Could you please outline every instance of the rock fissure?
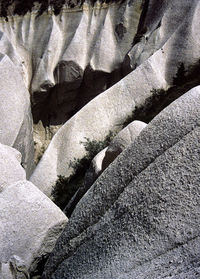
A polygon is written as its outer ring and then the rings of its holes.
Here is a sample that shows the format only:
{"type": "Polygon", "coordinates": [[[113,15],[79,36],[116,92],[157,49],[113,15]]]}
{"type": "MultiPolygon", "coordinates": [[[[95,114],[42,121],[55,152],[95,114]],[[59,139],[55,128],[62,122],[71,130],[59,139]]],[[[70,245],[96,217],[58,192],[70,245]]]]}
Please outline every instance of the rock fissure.
{"type": "Polygon", "coordinates": [[[200,164],[199,152],[200,74],[200,4],[199,0],[101,0],[36,0],[0,0],[0,202],[0,278],[11,279],[18,278],[72,279],[100,279],[104,278],[129,279],[200,278],[199,214],[200,210],[199,174],[200,164]],[[62,212],[53,201],[53,191],[55,183],[58,202],[62,203],[62,212]],[[117,133],[111,142],[103,142],[110,131],[117,133]],[[58,177],[66,180],[64,186],[56,182],[58,177]],[[36,169],[34,163],[34,148],[35,153],[36,169]],[[69,224],[65,214],[70,217],[69,224]]]}

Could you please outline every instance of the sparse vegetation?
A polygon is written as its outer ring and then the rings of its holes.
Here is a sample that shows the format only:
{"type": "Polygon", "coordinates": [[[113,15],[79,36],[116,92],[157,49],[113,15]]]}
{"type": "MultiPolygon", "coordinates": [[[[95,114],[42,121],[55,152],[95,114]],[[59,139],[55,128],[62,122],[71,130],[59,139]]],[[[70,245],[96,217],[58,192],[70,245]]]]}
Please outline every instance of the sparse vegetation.
{"type": "Polygon", "coordinates": [[[100,141],[94,140],[90,140],[89,138],[85,138],[85,142],[80,142],[84,147],[86,151],[86,152],[85,156],[81,159],[74,158],[74,160],[69,162],[69,167],[73,169],[72,173],[69,177],[59,176],[54,187],[53,186],[52,196],[55,203],[62,209],[65,207],[72,197],[76,192],[78,188],[82,185],[84,177],[86,171],[89,167],[92,160],[99,152],[107,146],[108,146],[110,142],[113,138],[114,137],[114,133],[113,132],[109,132],[109,133],[104,140],[100,141]]]}
{"type": "Polygon", "coordinates": [[[200,60],[194,65],[186,70],[184,65],[185,64],[181,63],[174,78],[173,79],[173,83],[171,87],[166,90],[162,88],[158,89],[152,89],[151,92],[153,94],[146,99],[145,103],[140,106],[137,106],[131,114],[127,118],[122,125],[123,129],[125,127],[134,120],[140,120],[146,122],[144,123],[149,123],[156,115],[171,103],[178,98],[188,91],[192,88],[200,84],[200,60]]]}
{"type": "Polygon", "coordinates": [[[176,75],[173,80],[173,85],[180,85],[184,83],[184,79],[186,78],[186,72],[185,68],[184,63],[181,63],[179,67],[176,75]]]}
{"type": "Polygon", "coordinates": [[[161,99],[165,96],[167,95],[167,91],[161,88],[162,89],[152,89],[151,92],[152,93],[151,96],[146,99],[145,103],[141,106],[136,106],[134,110],[126,119],[123,123],[122,126],[124,128],[133,121],[136,120],[140,120],[145,122],[147,123],[152,119],[151,115],[152,115],[151,109],[155,109],[155,112],[157,112],[157,108],[154,108],[154,104],[158,104],[161,99]]]}

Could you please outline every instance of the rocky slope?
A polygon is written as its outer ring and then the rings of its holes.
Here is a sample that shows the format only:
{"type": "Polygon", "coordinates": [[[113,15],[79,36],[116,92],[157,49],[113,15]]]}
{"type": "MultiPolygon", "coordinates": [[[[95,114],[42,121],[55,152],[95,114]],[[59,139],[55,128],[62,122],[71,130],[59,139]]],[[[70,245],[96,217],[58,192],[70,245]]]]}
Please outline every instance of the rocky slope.
{"type": "MultiPolygon", "coordinates": [[[[94,99],[67,122],[63,126],[54,137],[47,151],[40,162],[30,180],[49,196],[51,196],[52,186],[54,185],[58,175],[69,176],[73,170],[69,167],[69,162],[75,158],[81,159],[85,153],[84,146],[80,144],[85,138],[101,140],[112,131],[119,129],[119,125],[126,122],[127,116],[133,114],[139,110],[148,116],[148,112],[149,106],[153,105],[152,110],[162,109],[162,104],[176,98],[194,86],[199,84],[198,78],[200,49],[199,48],[199,34],[194,31],[198,28],[199,20],[193,11],[198,12],[199,6],[199,2],[194,1],[192,5],[185,1],[185,5],[179,10],[180,15],[174,19],[175,30],[162,30],[171,23],[170,12],[174,4],[174,0],[172,5],[166,5],[166,14],[163,14],[164,25],[159,27],[155,42],[152,49],[151,38],[144,42],[137,43],[134,48],[138,47],[138,50],[145,48],[156,52],[147,59],[142,59],[143,63],[124,78],[110,88],[94,99]],[[165,33],[165,39],[162,40],[164,44],[156,51],[160,37],[158,33],[165,33]],[[182,84],[182,79],[186,80],[182,84]],[[154,102],[159,99],[158,103],[154,102]],[[179,23],[179,28],[176,27],[179,23]]],[[[141,115],[135,115],[135,117],[141,117],[141,115]]],[[[155,35],[153,31],[152,40],[155,35]]],[[[152,116],[149,116],[150,121],[152,116]]]]}
{"type": "Polygon", "coordinates": [[[137,138],[100,177],[78,204],[55,249],[47,265],[43,278],[156,278],[162,274],[164,279],[171,274],[171,278],[198,278],[199,272],[199,227],[199,170],[200,166],[199,149],[199,128],[200,86],[193,89],[160,113],[140,134],[137,138]],[[197,247],[191,254],[187,247],[191,245],[191,241],[197,247]],[[160,266],[159,273],[155,266],[162,265],[163,260],[169,268],[160,266]],[[143,272],[142,266],[147,267],[147,271],[143,272]]]}
{"type": "Polygon", "coordinates": [[[76,112],[89,101],[97,95],[118,81],[124,76],[122,65],[126,54],[131,47],[132,42],[137,30],[138,24],[142,10],[142,0],[130,2],[105,4],[97,2],[93,8],[89,2],[82,5],[77,5],[72,9],[67,5],[63,6],[58,15],[54,14],[50,7],[39,16],[37,5],[31,9],[34,10],[20,17],[16,14],[12,15],[12,8],[9,16],[0,21],[0,27],[7,39],[4,43],[4,48],[9,48],[5,45],[11,45],[15,49],[10,54],[10,47],[5,53],[23,69],[24,81],[31,95],[33,117],[36,124],[41,120],[45,130],[40,125],[35,127],[35,140],[37,144],[37,149],[45,148],[58,128],[76,112]],[[95,83],[91,82],[96,79],[95,83]]]}
{"type": "Polygon", "coordinates": [[[46,0],[31,1],[12,0],[6,1],[0,0],[0,7],[0,205],[0,278],[78,278],[153,278],[198,278],[200,265],[199,258],[199,148],[200,56],[200,4],[198,0],[173,0],[78,1],[46,0]],[[64,227],[65,228],[44,268],[44,264],[64,227]],[[68,223],[64,212],[70,217],[68,223]]]}

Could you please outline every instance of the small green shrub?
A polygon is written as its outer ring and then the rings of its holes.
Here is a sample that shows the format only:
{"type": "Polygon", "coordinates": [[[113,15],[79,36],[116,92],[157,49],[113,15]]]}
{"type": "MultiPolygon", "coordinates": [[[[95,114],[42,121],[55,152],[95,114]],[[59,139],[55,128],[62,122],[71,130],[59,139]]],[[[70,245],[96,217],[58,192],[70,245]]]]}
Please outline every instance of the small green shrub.
{"type": "Polygon", "coordinates": [[[93,158],[103,149],[108,146],[110,142],[113,138],[115,134],[114,133],[110,131],[109,133],[104,140],[100,141],[94,140],[90,140],[89,138],[85,138],[85,142],[80,142],[84,147],[86,151],[86,155],[81,159],[74,158],[74,160],[69,162],[69,167],[73,169],[72,173],[69,177],[59,176],[53,189],[51,194],[53,198],[53,200],[61,209],[65,209],[64,208],[76,192],[83,182],[86,170],[88,169],[93,158]]]}
{"type": "Polygon", "coordinates": [[[185,68],[184,63],[181,63],[179,67],[178,66],[178,70],[175,77],[173,79],[173,85],[182,85],[185,81],[186,76],[186,72],[185,68]]]}
{"type": "Polygon", "coordinates": [[[81,185],[83,180],[83,178],[77,175],[76,177],[74,174],[68,177],[67,177],[59,175],[55,185],[52,192],[53,201],[63,210],[66,205],[70,200],[76,192],[81,185]]]}
{"type": "Polygon", "coordinates": [[[152,94],[146,99],[144,104],[140,106],[136,106],[132,113],[130,114],[122,124],[123,129],[124,128],[133,121],[135,120],[139,120],[143,121],[147,123],[153,118],[152,115],[155,116],[159,108],[159,104],[167,93],[167,91],[162,88],[158,89],[153,88],[151,91],[152,94]],[[154,105],[157,104],[157,107],[154,105]]]}

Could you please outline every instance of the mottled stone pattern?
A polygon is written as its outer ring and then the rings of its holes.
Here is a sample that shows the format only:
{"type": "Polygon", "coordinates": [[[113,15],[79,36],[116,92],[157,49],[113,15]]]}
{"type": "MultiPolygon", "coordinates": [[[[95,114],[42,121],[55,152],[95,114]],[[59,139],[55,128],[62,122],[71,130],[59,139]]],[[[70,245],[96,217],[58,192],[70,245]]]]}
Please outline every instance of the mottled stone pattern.
{"type": "MultiPolygon", "coordinates": [[[[152,115],[161,105],[161,110],[168,104],[195,86],[199,85],[199,75],[200,67],[199,60],[200,54],[198,29],[199,23],[199,13],[200,5],[199,1],[190,2],[186,0],[183,1],[169,2],[169,5],[163,7],[162,23],[156,30],[150,29],[147,33],[149,37],[147,41],[143,38],[133,46],[133,54],[131,49],[127,55],[131,58],[130,65],[134,61],[139,66],[118,82],[111,87],[100,94],[80,110],[64,124],[54,137],[32,176],[31,181],[35,184],[46,194],[51,197],[52,187],[56,181],[59,174],[68,177],[72,174],[72,170],[69,166],[69,162],[75,159],[82,159],[85,155],[84,147],[81,143],[85,137],[91,140],[103,140],[110,131],[116,131],[120,128],[122,128],[128,117],[132,115],[132,120],[136,119],[137,112],[139,111],[148,118],[150,107],[152,115]],[[187,73],[186,75],[180,74],[181,63],[183,63],[187,73]],[[175,82],[178,75],[184,82],[175,82]],[[46,184],[42,183],[45,177],[46,184]]],[[[100,61],[105,65],[112,60],[118,59],[118,55],[112,51],[107,60],[104,60],[105,56],[103,54],[100,61]]],[[[152,17],[152,21],[156,20],[157,10],[150,11],[156,15],[152,17]]],[[[109,51],[114,45],[110,41],[109,46],[109,51]]],[[[105,28],[103,28],[102,31],[105,36],[105,28]]],[[[79,62],[82,58],[79,52],[79,62]]],[[[132,5],[130,9],[136,8],[132,5]]],[[[83,31],[82,27],[79,31],[83,31]]]]}
{"type": "Polygon", "coordinates": [[[199,253],[197,248],[192,252],[193,261],[190,260],[190,247],[196,242],[198,246],[199,226],[199,171],[200,163],[198,138],[200,134],[199,121],[200,88],[197,87],[176,101],[153,120],[129,148],[128,147],[97,181],[82,199],[76,208],[64,232],[58,242],[55,249],[46,266],[43,278],[141,278],[145,278],[141,266],[148,270],[151,278],[155,278],[158,272],[155,268],[156,262],[160,267],[160,279],[171,275],[173,279],[183,273],[186,279],[188,274],[193,278],[199,278],[199,253]],[[164,267],[160,266],[164,260],[164,267]]]}
{"type": "Polygon", "coordinates": [[[200,190],[199,186],[200,176],[200,38],[200,0],[194,0],[99,0],[44,0],[32,1],[12,0],[0,1],[0,279],[184,279],[200,279],[200,273],[200,190]]]}

